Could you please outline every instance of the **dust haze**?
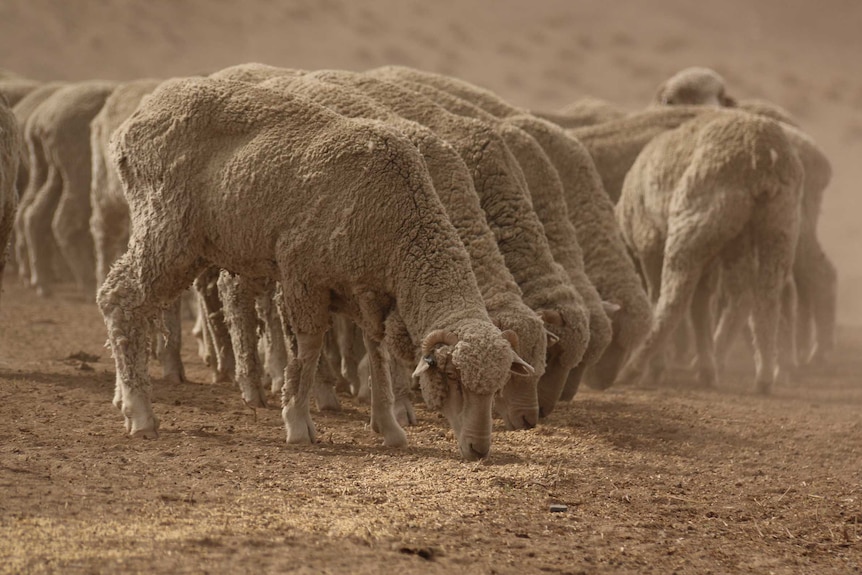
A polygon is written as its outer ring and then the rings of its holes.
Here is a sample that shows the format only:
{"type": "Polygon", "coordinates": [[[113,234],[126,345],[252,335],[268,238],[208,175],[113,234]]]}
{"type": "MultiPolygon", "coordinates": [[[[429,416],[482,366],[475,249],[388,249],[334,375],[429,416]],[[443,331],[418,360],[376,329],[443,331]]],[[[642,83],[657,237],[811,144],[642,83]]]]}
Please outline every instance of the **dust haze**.
{"type": "Polygon", "coordinates": [[[589,95],[637,109],[649,103],[661,81],[686,66],[708,66],[722,74],[733,97],[767,99],[787,108],[826,151],[835,173],[825,193],[818,237],[839,271],[838,347],[829,372],[804,376],[766,397],[754,393],[751,356],[747,350],[716,390],[692,390],[690,374],[676,375],[667,386],[597,391],[585,389],[534,430],[510,432],[495,422],[493,455],[485,465],[464,464],[456,458],[453,436],[435,414],[417,405],[419,425],[408,429],[410,448],[386,450],[368,425],[369,409],[347,398],[342,413],[314,415],[321,442],[310,446],[286,446],[280,409],[249,410],[230,384],[213,384],[185,328],[183,354],[190,383],[170,386],[154,377],[153,404],[163,422],[157,442],[136,441],[125,436],[120,413],[111,404],[115,363],[105,348],[105,327],[95,305],[63,287],[48,304],[7,270],[0,316],[0,573],[458,573],[858,573],[862,562],[862,358],[862,227],[859,223],[862,173],[862,3],[858,0],[576,0],[1,0],[0,5],[0,67],[37,80],[130,79],[204,74],[251,60],[289,68],[361,70],[394,63],[462,77],[530,110],[552,110],[589,95]],[[566,513],[548,513],[558,503],[568,506],[566,513]]]}
{"type": "Polygon", "coordinates": [[[239,62],[258,61],[282,67],[363,69],[388,64],[402,64],[458,76],[493,90],[519,106],[552,110],[584,96],[595,96],[635,108],[647,104],[661,80],[686,66],[701,65],[719,70],[736,96],[766,98],[789,109],[827,152],[834,166],[834,180],[825,195],[819,237],[839,269],[839,323],[862,323],[862,227],[858,223],[862,148],[862,78],[858,73],[862,42],[862,4],[849,0],[773,0],[691,3],[684,0],[622,1],[610,5],[600,0],[543,0],[538,2],[459,0],[432,2],[381,0],[371,2],[246,0],[242,2],[198,0],[156,3],[131,0],[6,0],[0,7],[0,66],[40,80],[127,79],[207,73],[239,62]]]}

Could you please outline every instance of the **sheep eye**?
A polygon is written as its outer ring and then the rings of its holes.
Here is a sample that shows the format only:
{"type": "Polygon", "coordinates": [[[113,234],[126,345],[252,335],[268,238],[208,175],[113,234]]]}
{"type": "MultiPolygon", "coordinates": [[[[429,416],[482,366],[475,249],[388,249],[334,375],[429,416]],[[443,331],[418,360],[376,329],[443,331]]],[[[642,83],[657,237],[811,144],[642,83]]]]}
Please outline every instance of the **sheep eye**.
{"type": "Polygon", "coordinates": [[[423,359],[428,365],[430,367],[436,367],[437,363],[434,354],[427,354],[423,359]]]}

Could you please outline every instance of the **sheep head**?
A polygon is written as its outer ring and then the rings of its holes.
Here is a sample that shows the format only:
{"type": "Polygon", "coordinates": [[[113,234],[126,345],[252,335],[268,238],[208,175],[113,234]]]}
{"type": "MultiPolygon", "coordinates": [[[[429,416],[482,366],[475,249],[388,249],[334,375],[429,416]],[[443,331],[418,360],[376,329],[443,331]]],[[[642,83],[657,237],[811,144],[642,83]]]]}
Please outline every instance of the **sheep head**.
{"type": "Polygon", "coordinates": [[[736,107],[736,101],[725,93],[725,81],[718,73],[708,68],[698,67],[691,67],[680,71],[662,84],[657,91],[654,102],[663,105],[708,105],[720,107],[736,107]]]}
{"type": "Polygon", "coordinates": [[[512,332],[501,332],[491,324],[477,322],[463,326],[458,331],[436,330],[428,334],[422,343],[421,356],[412,377],[418,378],[423,398],[428,406],[443,413],[449,421],[457,437],[462,456],[470,460],[485,457],[490,450],[491,414],[494,395],[501,390],[512,374],[531,375],[534,369],[518,356],[513,347],[512,341],[517,345],[517,336],[512,332]]]}
{"type": "Polygon", "coordinates": [[[515,352],[534,368],[534,373],[526,376],[512,374],[509,380],[499,394],[494,397],[494,412],[503,419],[507,429],[529,429],[535,427],[538,422],[539,410],[537,396],[538,379],[544,374],[547,349],[559,341],[556,335],[546,329],[540,317],[527,308],[527,313],[502,313],[497,311],[493,317],[493,322],[502,332],[503,337],[507,339],[515,352]]]}

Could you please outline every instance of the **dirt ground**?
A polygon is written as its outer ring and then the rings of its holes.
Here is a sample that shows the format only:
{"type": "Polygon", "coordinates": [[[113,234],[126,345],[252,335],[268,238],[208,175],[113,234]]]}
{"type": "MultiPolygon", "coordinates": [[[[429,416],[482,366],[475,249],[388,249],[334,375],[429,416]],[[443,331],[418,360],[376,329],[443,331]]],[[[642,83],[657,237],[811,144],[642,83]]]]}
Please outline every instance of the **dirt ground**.
{"type": "Polygon", "coordinates": [[[0,573],[541,573],[818,573],[862,574],[862,329],[842,330],[834,371],[828,374],[807,374],[765,398],[754,393],[750,367],[741,362],[716,391],[695,390],[682,372],[664,387],[583,391],[534,430],[510,432],[497,425],[491,457],[481,464],[461,462],[444,420],[418,406],[419,426],[409,429],[410,448],[384,449],[368,425],[369,409],[344,396],[342,413],[314,413],[321,442],[307,447],[287,446],[279,408],[250,411],[230,384],[212,384],[189,336],[183,342],[189,382],[172,386],[156,378],[153,405],[162,422],[160,439],[149,441],[126,437],[119,412],[112,406],[113,364],[104,346],[105,330],[95,305],[66,290],[49,302],[7,279],[0,320],[0,573]],[[566,512],[550,512],[552,503],[568,506],[566,512]]]}
{"type": "Polygon", "coordinates": [[[497,426],[490,460],[476,464],[462,462],[444,420],[416,405],[420,424],[408,430],[410,448],[386,450],[368,426],[369,409],[344,396],[342,413],[314,413],[321,443],[306,447],[287,446],[279,408],[249,410],[229,384],[213,385],[185,325],[184,359],[191,382],[175,385],[155,379],[154,407],[163,424],[158,441],[133,440],[125,435],[120,414],[112,405],[114,365],[104,345],[106,333],[95,305],[65,288],[51,300],[40,300],[8,271],[0,304],[0,573],[417,573],[845,574],[862,573],[862,241],[858,187],[862,172],[862,78],[856,72],[862,52],[862,4],[855,0],[725,0],[717,2],[614,0],[373,0],[174,0],[3,0],[0,4],[0,66],[39,80],[128,79],[204,73],[249,60],[296,68],[365,68],[397,63],[455,75],[494,90],[517,105],[548,111],[588,95],[634,108],[645,106],[662,80],[685,66],[704,65],[720,70],[737,98],[766,98],[787,107],[828,153],[836,173],[824,199],[819,235],[839,270],[839,346],[830,371],[804,374],[767,397],[754,394],[753,369],[745,352],[717,390],[696,389],[682,370],[667,385],[596,392],[585,389],[533,431],[509,432],[497,426]],[[566,512],[550,512],[550,505],[566,505],[566,512]]]}

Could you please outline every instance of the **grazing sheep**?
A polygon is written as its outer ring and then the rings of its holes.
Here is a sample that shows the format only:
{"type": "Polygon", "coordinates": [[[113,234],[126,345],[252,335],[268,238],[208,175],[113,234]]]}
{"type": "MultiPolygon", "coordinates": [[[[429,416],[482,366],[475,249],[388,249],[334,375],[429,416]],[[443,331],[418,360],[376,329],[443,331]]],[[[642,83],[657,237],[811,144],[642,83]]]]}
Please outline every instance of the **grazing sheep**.
{"type": "Polygon", "coordinates": [[[657,302],[653,329],[620,374],[620,381],[631,382],[642,376],[649,361],[663,346],[691,304],[699,357],[699,375],[703,383],[714,384],[716,377],[710,314],[711,277],[715,262],[731,276],[744,277],[754,299],[752,319],[755,342],[756,381],[758,390],[767,393],[779,373],[776,344],[781,292],[791,271],[799,220],[799,197],[803,171],[794,149],[777,123],[747,113],[706,114],[658,136],[645,146],[626,177],[617,210],[622,231],[643,272],[652,299],[657,302]]]}
{"type": "MultiPolygon", "coordinates": [[[[390,80],[422,94],[452,113],[480,120],[494,128],[499,133],[519,164],[525,176],[527,191],[534,209],[544,229],[554,260],[560,264],[589,312],[589,343],[581,361],[569,374],[580,371],[598,361],[611,340],[611,323],[605,311],[599,294],[585,274],[583,256],[574,227],[568,216],[562,184],[558,172],[534,138],[515,124],[503,121],[465,100],[424,83],[412,81],[410,74],[404,73],[402,68],[383,68],[366,73],[374,77],[390,80]]],[[[567,380],[555,377],[552,382],[548,381],[538,389],[539,406],[544,415],[549,415],[558,401],[567,380]]]]}
{"type": "Polygon", "coordinates": [[[15,182],[18,170],[18,163],[22,148],[22,140],[19,126],[15,116],[7,104],[4,97],[0,94],[0,285],[2,282],[8,249],[9,240],[13,229],[13,225],[17,203],[17,194],[15,188],[15,182]]]}
{"type": "MultiPolygon", "coordinates": [[[[472,267],[492,321],[502,330],[511,330],[518,336],[519,346],[518,353],[536,370],[536,374],[526,378],[513,375],[497,400],[497,407],[510,428],[534,427],[538,419],[538,407],[536,403],[536,381],[545,369],[546,337],[541,320],[521,299],[521,292],[507,268],[480,206],[469,170],[455,150],[430,130],[416,123],[402,118],[370,98],[355,91],[306,76],[297,76],[280,69],[270,72],[273,77],[260,86],[308,98],[344,116],[382,120],[404,134],[421,152],[436,192],[470,256],[472,267]]],[[[248,71],[244,65],[217,72],[214,77],[248,77],[248,71]]],[[[349,338],[349,329],[342,325],[336,332],[349,338]]],[[[265,73],[258,65],[252,65],[254,70],[265,73]]],[[[254,361],[254,354],[244,359],[254,361]]]]}
{"type": "MultiPolygon", "coordinates": [[[[553,124],[537,119],[522,109],[512,106],[493,93],[458,79],[402,67],[381,68],[393,76],[428,84],[475,104],[487,112],[525,130],[538,141],[560,175],[568,214],[575,228],[578,243],[583,250],[584,267],[589,279],[612,310],[613,338],[598,363],[588,367],[586,363],[571,373],[561,396],[569,400],[577,389],[581,374],[592,387],[605,388],[613,382],[622,363],[648,331],[651,319],[650,307],[639,278],[622,242],[611,204],[604,193],[593,162],[585,149],[553,124]],[[586,373],[579,373],[586,366],[586,373]]],[[[598,319],[594,312],[590,320],[598,319]]]]}
{"type": "MultiPolygon", "coordinates": [[[[605,184],[605,189],[614,201],[618,200],[621,191],[623,179],[642,150],[656,136],[704,114],[722,114],[718,108],[699,106],[663,106],[648,109],[623,119],[591,127],[568,131],[581,140],[594,157],[605,184]]],[[[743,305],[736,305],[725,309],[723,318],[716,333],[716,345],[719,364],[722,365],[736,328],[747,315],[743,305]]],[[[790,353],[795,346],[792,338],[782,339],[782,352],[790,353]]],[[[786,320],[792,325],[793,308],[785,307],[786,320]]],[[[723,274],[722,283],[733,281],[728,274],[723,274]]],[[[745,278],[739,278],[740,285],[747,285],[745,278]]],[[[792,136],[787,126],[783,126],[787,136],[792,136]]],[[[786,366],[796,363],[791,359],[787,359],[786,366]]],[[[790,330],[784,330],[786,337],[790,330]]],[[[788,358],[782,355],[782,361],[788,358]]]]}
{"type": "MultiPolygon", "coordinates": [[[[797,255],[794,264],[794,279],[798,296],[798,343],[805,356],[803,360],[810,363],[822,364],[834,348],[837,301],[837,273],[834,265],[824,251],[817,236],[817,229],[824,191],[831,179],[831,165],[823,152],[811,138],[801,130],[788,111],[775,104],[758,100],[745,100],[738,102],[726,96],[724,82],[718,74],[706,68],[692,68],[680,72],[665,84],[656,99],[660,103],[670,105],[682,102],[690,104],[732,107],[780,121],[801,159],[806,174],[803,189],[802,218],[797,255]],[[812,343],[811,324],[816,328],[816,343],[812,343]]],[[[732,331],[725,331],[718,345],[721,356],[734,335],[732,331]]]]}
{"type": "Polygon", "coordinates": [[[560,341],[549,349],[545,372],[539,382],[539,388],[554,389],[582,359],[589,337],[588,314],[562,268],[553,259],[543,228],[530,203],[528,195],[521,182],[523,174],[502,139],[485,123],[453,114],[418,93],[366,75],[335,71],[321,71],[310,74],[315,78],[356,89],[373,98],[399,115],[428,127],[454,147],[470,169],[481,206],[509,270],[521,289],[524,302],[544,319],[547,328],[560,341]]]}
{"type": "Polygon", "coordinates": [[[43,296],[51,291],[44,237],[52,230],[57,243],[69,266],[81,291],[86,294],[95,293],[95,262],[92,237],[89,230],[91,173],[90,122],[100,110],[115,84],[101,81],[89,81],[63,87],[46,99],[32,114],[27,125],[27,137],[32,146],[41,146],[46,154],[49,167],[47,181],[38,191],[24,214],[24,231],[30,258],[31,282],[43,296]]]}
{"type": "MultiPolygon", "coordinates": [[[[466,253],[435,194],[418,153],[405,139],[379,122],[347,119],[307,100],[241,82],[207,79],[169,80],[156,89],[112,137],[112,156],[123,183],[133,222],[129,250],[114,264],[97,296],[117,365],[116,405],[122,408],[130,434],[155,437],[159,425],[150,405],[145,346],[148,324],[160,306],[174,300],[208,263],[253,279],[277,276],[280,280],[292,351],[283,394],[283,414],[289,443],[310,443],[316,436],[307,405],[331,311],[347,313],[363,329],[372,367],[385,365],[387,348],[401,351],[403,344],[382,346],[389,316],[396,306],[410,340],[422,350],[410,349],[426,402],[446,415],[454,427],[462,456],[471,459],[486,456],[490,448],[492,398],[514,369],[525,373],[530,368],[515,354],[509,341],[489,320],[466,253]]],[[[385,445],[405,445],[406,437],[391,411],[392,393],[388,373],[374,373],[372,399],[379,404],[373,424],[383,435],[385,445]]]]}

